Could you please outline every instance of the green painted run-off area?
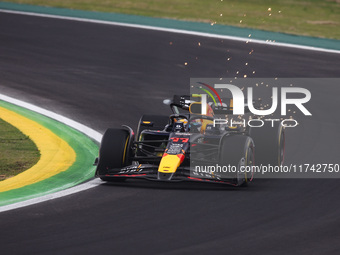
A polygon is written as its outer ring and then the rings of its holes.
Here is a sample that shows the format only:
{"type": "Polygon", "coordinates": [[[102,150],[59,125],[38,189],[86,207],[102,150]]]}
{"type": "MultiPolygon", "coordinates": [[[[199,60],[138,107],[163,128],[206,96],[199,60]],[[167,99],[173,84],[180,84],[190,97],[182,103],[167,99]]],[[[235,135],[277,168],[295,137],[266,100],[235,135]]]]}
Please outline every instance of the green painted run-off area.
{"type": "Polygon", "coordinates": [[[73,149],[76,153],[76,162],[67,170],[40,182],[22,187],[17,189],[6,191],[0,193],[0,206],[2,206],[38,197],[66,189],[81,183],[93,177],[95,169],[94,170],[93,164],[94,160],[98,153],[98,145],[85,135],[59,122],[39,114],[17,106],[8,103],[0,100],[0,106],[6,108],[32,120],[47,128],[67,142],[73,149]]]}

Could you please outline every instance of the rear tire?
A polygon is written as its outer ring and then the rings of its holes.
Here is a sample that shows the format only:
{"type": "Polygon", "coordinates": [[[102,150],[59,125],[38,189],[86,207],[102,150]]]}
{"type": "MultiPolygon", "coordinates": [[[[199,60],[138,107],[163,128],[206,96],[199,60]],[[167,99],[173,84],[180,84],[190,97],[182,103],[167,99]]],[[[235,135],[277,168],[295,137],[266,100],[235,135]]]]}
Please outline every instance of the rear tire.
{"type": "Polygon", "coordinates": [[[261,165],[265,165],[278,166],[282,165],[284,160],[285,146],[285,134],[283,126],[279,123],[275,122],[273,127],[268,123],[261,127],[255,128],[257,127],[251,127],[249,130],[249,134],[252,138],[255,144],[255,162],[257,166],[261,165]]]}
{"type": "Polygon", "coordinates": [[[125,129],[109,128],[111,129],[107,129],[103,136],[99,152],[99,160],[96,172],[96,175],[101,177],[100,178],[105,181],[122,181],[124,178],[116,177],[118,178],[104,176],[109,170],[114,169],[119,169],[132,163],[129,157],[129,140],[130,136],[129,132],[125,129]]]}
{"type": "Polygon", "coordinates": [[[136,140],[139,141],[140,135],[143,130],[163,130],[165,127],[169,122],[169,117],[164,115],[143,115],[140,119],[139,123],[138,124],[136,140]],[[153,123],[152,126],[144,126],[142,125],[143,121],[147,121],[153,123]]]}
{"type": "Polygon", "coordinates": [[[223,137],[220,144],[220,148],[219,163],[221,167],[230,165],[236,171],[232,176],[228,175],[230,179],[231,177],[237,186],[246,186],[253,178],[253,169],[252,167],[254,163],[254,143],[252,139],[248,136],[240,135],[230,135],[223,137]],[[244,169],[241,169],[241,165],[245,167],[244,169]],[[246,168],[248,166],[251,168],[246,168]]]}

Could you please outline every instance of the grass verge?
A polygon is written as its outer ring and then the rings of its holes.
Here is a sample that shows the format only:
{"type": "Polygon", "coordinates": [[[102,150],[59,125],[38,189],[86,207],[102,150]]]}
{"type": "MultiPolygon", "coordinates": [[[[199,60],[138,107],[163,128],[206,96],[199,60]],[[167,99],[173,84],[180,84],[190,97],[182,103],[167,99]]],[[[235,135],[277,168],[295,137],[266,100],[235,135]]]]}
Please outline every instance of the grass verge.
{"type": "Polygon", "coordinates": [[[224,24],[240,27],[260,29],[270,31],[335,39],[340,39],[340,0],[260,0],[256,1],[252,0],[188,0],[184,1],[180,0],[128,0],[126,1],[116,0],[15,0],[6,0],[10,2],[75,9],[106,12],[112,12],[166,18],[195,21],[208,22],[212,24],[224,24]]]}
{"type": "Polygon", "coordinates": [[[0,181],[16,175],[28,169],[37,163],[40,158],[40,153],[38,149],[34,143],[30,140],[28,136],[24,135],[21,131],[1,119],[0,120],[0,181]]]}

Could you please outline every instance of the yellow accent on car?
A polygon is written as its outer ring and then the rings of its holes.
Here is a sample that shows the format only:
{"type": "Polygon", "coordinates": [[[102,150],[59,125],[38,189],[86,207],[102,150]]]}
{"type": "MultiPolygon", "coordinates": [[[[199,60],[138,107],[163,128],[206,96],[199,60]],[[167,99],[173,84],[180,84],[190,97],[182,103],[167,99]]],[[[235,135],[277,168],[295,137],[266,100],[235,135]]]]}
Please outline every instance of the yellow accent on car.
{"type": "Polygon", "coordinates": [[[158,170],[158,172],[167,173],[175,173],[177,169],[181,163],[181,159],[176,155],[165,155],[167,156],[163,156],[163,157],[161,160],[158,170]]]}
{"type": "MultiPolygon", "coordinates": [[[[195,103],[191,103],[189,107],[189,111],[192,115],[193,114],[201,115],[201,107],[202,103],[200,102],[193,102],[195,103]],[[193,111],[193,108],[197,108],[195,109],[193,111]]],[[[204,115],[206,115],[205,113],[204,115]]]]}
{"type": "Polygon", "coordinates": [[[129,137],[130,136],[128,136],[125,143],[123,156],[122,163],[124,165],[126,157],[127,145],[128,145],[129,137]]]}
{"type": "Polygon", "coordinates": [[[163,153],[161,152],[159,152],[157,153],[156,154],[157,157],[162,157],[163,155],[163,153]]]}
{"type": "Polygon", "coordinates": [[[149,121],[143,121],[143,124],[151,124],[151,122],[149,121]]]}
{"type": "Polygon", "coordinates": [[[0,118],[14,126],[31,139],[35,143],[41,154],[40,159],[34,166],[16,176],[3,181],[0,184],[0,192],[6,191],[23,187],[24,186],[39,182],[68,169],[76,161],[76,154],[69,144],[48,129],[37,123],[29,119],[7,109],[0,107],[0,118]]]}

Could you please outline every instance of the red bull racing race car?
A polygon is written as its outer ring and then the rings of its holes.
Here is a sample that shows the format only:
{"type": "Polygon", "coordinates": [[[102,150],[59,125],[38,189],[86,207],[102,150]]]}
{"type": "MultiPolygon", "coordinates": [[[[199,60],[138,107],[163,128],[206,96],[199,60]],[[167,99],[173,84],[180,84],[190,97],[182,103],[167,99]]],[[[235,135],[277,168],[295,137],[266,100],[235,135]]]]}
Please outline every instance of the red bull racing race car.
{"type": "Polygon", "coordinates": [[[99,157],[95,160],[96,170],[96,176],[108,182],[122,181],[133,178],[142,178],[150,180],[171,182],[182,181],[196,181],[227,184],[235,186],[245,186],[254,179],[254,166],[262,164],[269,164],[275,166],[279,166],[283,163],[285,146],[285,135],[283,126],[275,123],[260,128],[235,125],[231,126],[217,118],[216,113],[223,114],[224,118],[228,118],[228,114],[232,113],[232,103],[221,106],[207,105],[205,115],[201,112],[202,107],[201,102],[192,100],[190,96],[176,96],[165,101],[174,113],[169,116],[157,115],[143,115],[140,119],[136,133],[129,127],[124,125],[120,128],[109,128],[103,136],[99,152],[99,157]]]}

